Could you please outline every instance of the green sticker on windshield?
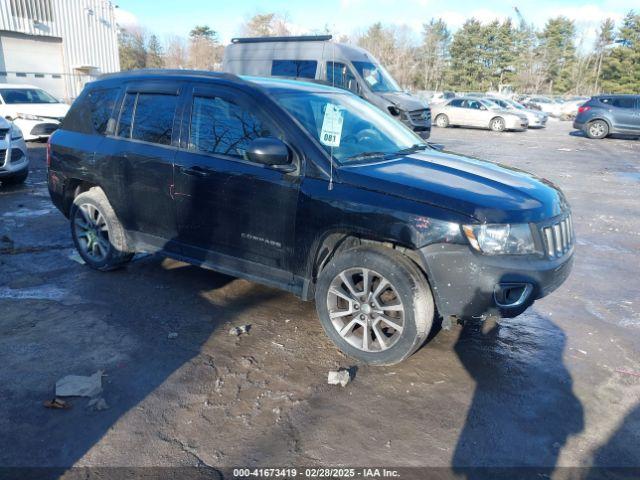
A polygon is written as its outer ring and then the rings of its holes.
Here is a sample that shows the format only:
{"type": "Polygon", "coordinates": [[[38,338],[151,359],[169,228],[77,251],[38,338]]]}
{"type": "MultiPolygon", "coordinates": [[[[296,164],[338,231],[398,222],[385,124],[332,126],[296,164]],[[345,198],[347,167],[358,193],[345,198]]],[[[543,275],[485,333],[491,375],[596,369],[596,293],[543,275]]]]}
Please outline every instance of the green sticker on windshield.
{"type": "Polygon", "coordinates": [[[341,107],[330,103],[326,104],[323,122],[320,136],[320,140],[324,145],[332,147],[339,147],[340,143],[343,124],[343,113],[341,107]]]}

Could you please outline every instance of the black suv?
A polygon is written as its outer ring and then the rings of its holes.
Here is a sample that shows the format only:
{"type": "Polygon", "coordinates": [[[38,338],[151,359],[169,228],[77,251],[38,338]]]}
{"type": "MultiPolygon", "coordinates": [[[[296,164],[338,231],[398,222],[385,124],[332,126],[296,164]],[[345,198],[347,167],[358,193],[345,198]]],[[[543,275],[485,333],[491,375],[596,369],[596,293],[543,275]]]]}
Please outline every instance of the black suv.
{"type": "Polygon", "coordinates": [[[569,206],[559,189],[524,172],[432,149],[402,124],[351,93],[312,83],[185,71],[142,71],[106,77],[87,85],[50,141],[48,182],[52,201],[70,220],[72,237],[82,258],[95,269],[108,270],[123,266],[138,251],[150,251],[293,292],[305,300],[315,299],[319,318],[328,336],[342,351],[367,363],[392,364],[406,358],[425,341],[437,314],[446,319],[475,317],[494,312],[513,317],[562,284],[572,265],[574,238],[569,206]]]}
{"type": "Polygon", "coordinates": [[[579,107],[573,126],[582,131],[590,138],[601,139],[613,134],[640,135],[640,95],[599,95],[593,97],[585,103],[579,107]]]}

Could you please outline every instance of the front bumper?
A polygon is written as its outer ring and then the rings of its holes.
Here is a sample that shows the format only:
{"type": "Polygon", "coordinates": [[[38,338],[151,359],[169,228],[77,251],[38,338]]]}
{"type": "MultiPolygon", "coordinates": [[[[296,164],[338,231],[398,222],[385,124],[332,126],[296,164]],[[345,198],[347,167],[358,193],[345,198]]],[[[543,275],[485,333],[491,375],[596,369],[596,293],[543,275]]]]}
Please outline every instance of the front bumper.
{"type": "Polygon", "coordinates": [[[17,118],[13,121],[21,130],[26,141],[48,138],[53,132],[59,128],[60,124],[57,120],[52,119],[34,120],[29,120],[21,118],[17,118]]]}
{"type": "Polygon", "coordinates": [[[505,128],[509,130],[523,130],[527,129],[529,125],[529,121],[525,118],[518,118],[506,117],[505,120],[505,128]]]}
{"type": "Polygon", "coordinates": [[[541,118],[537,117],[529,117],[529,128],[538,128],[545,127],[547,122],[548,117],[541,118]]]}
{"type": "Polygon", "coordinates": [[[401,111],[400,116],[401,121],[412,130],[418,134],[421,138],[426,139],[430,138],[431,126],[431,110],[427,108],[427,109],[412,111],[409,112],[405,111],[401,111]]]}
{"type": "Polygon", "coordinates": [[[483,255],[475,253],[468,245],[444,244],[434,244],[419,250],[429,278],[439,312],[443,317],[454,315],[460,318],[477,317],[488,314],[495,314],[504,317],[514,317],[526,310],[534,301],[547,295],[559,287],[567,279],[573,264],[573,248],[560,257],[552,259],[533,256],[519,256],[483,255]]]}
{"type": "Polygon", "coordinates": [[[14,175],[14,174],[22,172],[28,168],[29,162],[27,149],[23,139],[10,141],[8,140],[9,136],[8,134],[5,140],[0,140],[0,178],[14,175]]]}

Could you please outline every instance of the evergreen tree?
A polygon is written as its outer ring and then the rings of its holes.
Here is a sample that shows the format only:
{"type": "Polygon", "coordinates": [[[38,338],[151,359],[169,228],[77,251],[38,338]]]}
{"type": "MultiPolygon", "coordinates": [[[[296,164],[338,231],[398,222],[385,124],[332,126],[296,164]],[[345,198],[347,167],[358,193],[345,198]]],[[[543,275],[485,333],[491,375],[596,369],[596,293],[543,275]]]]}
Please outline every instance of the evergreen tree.
{"type": "Polygon", "coordinates": [[[601,76],[602,90],[606,92],[619,93],[638,93],[640,89],[640,15],[632,11],[626,15],[620,28],[615,43],[617,44],[603,60],[601,76]]]}
{"type": "Polygon", "coordinates": [[[448,51],[451,40],[451,34],[445,22],[441,19],[431,19],[430,22],[423,25],[422,43],[419,53],[420,68],[421,72],[420,79],[420,83],[423,89],[432,90],[438,90],[442,89],[445,79],[445,68],[448,57],[448,51]]]}
{"type": "Polygon", "coordinates": [[[485,38],[486,30],[478,20],[473,18],[466,21],[462,27],[454,34],[450,49],[451,60],[449,74],[451,85],[455,88],[464,91],[482,90],[488,88],[489,69],[487,68],[485,52],[486,46],[485,38]]]}
{"type": "Polygon", "coordinates": [[[120,62],[120,69],[125,70],[140,69],[146,67],[147,50],[146,50],[144,33],[141,31],[129,31],[121,29],[118,36],[118,42],[120,62]]]}
{"type": "Polygon", "coordinates": [[[563,16],[559,16],[548,20],[543,30],[539,35],[538,55],[545,73],[545,79],[546,89],[550,92],[565,93],[572,89],[571,74],[576,58],[575,35],[575,26],[573,21],[563,16]]]}
{"type": "Polygon", "coordinates": [[[146,65],[147,68],[164,68],[164,56],[162,47],[156,35],[151,35],[148,42],[147,46],[146,65]]]}

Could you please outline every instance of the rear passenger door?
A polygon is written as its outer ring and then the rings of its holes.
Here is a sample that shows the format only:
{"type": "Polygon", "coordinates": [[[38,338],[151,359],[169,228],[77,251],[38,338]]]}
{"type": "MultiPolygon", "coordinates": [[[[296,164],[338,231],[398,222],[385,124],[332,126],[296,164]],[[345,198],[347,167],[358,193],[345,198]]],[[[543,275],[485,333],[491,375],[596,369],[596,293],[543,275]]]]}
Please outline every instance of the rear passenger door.
{"type": "Polygon", "coordinates": [[[612,121],[615,129],[631,133],[634,132],[640,131],[640,119],[638,116],[637,103],[636,98],[630,96],[618,97],[614,96],[602,98],[601,102],[607,105],[612,115],[612,121]]]}
{"type": "Polygon", "coordinates": [[[98,152],[106,157],[104,161],[110,163],[110,169],[113,173],[112,190],[115,190],[114,207],[125,228],[133,232],[138,243],[156,248],[171,248],[166,244],[177,235],[175,208],[170,189],[173,182],[173,163],[177,148],[177,138],[175,125],[180,89],[176,82],[162,82],[151,81],[127,84],[112,134],[106,137],[98,152]]]}

